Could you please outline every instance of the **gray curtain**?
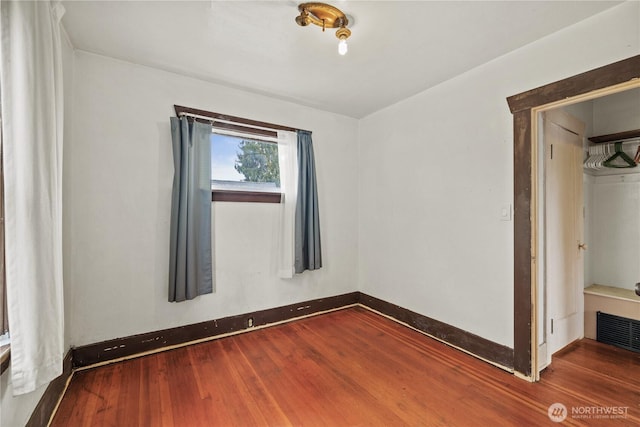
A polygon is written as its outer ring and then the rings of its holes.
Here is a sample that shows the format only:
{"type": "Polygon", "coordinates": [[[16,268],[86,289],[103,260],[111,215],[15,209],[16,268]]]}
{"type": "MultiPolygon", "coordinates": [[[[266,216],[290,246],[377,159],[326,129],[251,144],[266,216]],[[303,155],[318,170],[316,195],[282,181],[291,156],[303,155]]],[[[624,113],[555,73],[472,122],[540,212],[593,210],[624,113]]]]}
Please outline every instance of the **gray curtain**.
{"type": "Polygon", "coordinates": [[[211,233],[211,125],[195,122],[189,123],[186,117],[171,117],[171,124],[174,164],[175,168],[173,186],[171,216],[169,291],[168,301],[176,302],[192,299],[200,295],[213,292],[211,233]]]}
{"type": "Polygon", "coordinates": [[[315,164],[311,133],[307,131],[297,131],[298,166],[298,190],[295,220],[295,273],[299,274],[306,270],[313,270],[320,269],[322,265],[319,213],[315,164]]]}

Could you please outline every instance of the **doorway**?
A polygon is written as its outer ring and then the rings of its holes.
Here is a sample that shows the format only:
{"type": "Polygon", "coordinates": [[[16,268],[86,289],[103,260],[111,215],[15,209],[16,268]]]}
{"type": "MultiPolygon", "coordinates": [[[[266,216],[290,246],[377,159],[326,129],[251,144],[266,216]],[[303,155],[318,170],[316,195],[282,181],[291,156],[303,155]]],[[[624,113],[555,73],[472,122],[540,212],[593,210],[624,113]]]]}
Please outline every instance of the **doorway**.
{"type": "Polygon", "coordinates": [[[554,83],[507,98],[510,109],[514,116],[514,373],[518,376],[534,382],[539,379],[538,360],[538,339],[537,335],[539,318],[537,314],[539,281],[538,264],[540,249],[537,229],[538,225],[538,185],[540,173],[538,139],[538,113],[561,106],[572,104],[640,86],[640,54],[633,57],[554,83]]]}
{"type": "Polygon", "coordinates": [[[640,254],[640,170],[634,160],[640,141],[640,87],[546,111],[539,118],[542,139],[539,144],[544,170],[539,203],[539,244],[543,251],[538,266],[540,281],[537,315],[542,321],[538,322],[538,371],[551,364],[553,353],[574,341],[583,338],[597,339],[597,311],[636,319],[633,289],[640,276],[640,266],[636,263],[640,254]],[[576,159],[558,170],[556,162],[561,154],[554,138],[566,143],[575,140],[576,159]],[[619,148],[627,154],[626,158],[612,155],[616,141],[622,141],[619,148]],[[617,158],[607,166],[604,161],[611,157],[617,158]],[[586,136],[575,139],[574,134],[586,136]]]}
{"type": "Polygon", "coordinates": [[[583,270],[584,233],[583,172],[583,143],[585,135],[585,123],[562,109],[554,109],[542,113],[540,150],[543,158],[540,162],[543,172],[538,186],[542,194],[539,211],[538,240],[542,250],[538,265],[539,276],[542,283],[538,297],[538,371],[549,365],[553,354],[584,335],[583,292],[584,285],[583,270]]]}

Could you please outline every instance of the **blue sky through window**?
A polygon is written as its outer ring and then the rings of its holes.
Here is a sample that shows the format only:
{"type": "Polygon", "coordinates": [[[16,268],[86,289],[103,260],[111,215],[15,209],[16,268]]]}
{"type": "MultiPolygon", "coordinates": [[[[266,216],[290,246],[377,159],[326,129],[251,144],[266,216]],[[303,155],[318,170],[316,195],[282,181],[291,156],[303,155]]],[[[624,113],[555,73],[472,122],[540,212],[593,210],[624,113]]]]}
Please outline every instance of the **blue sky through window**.
{"type": "Polygon", "coordinates": [[[212,147],[211,148],[211,180],[234,181],[242,181],[245,177],[236,171],[234,167],[239,150],[238,146],[242,139],[236,137],[212,133],[211,138],[212,147]]]}

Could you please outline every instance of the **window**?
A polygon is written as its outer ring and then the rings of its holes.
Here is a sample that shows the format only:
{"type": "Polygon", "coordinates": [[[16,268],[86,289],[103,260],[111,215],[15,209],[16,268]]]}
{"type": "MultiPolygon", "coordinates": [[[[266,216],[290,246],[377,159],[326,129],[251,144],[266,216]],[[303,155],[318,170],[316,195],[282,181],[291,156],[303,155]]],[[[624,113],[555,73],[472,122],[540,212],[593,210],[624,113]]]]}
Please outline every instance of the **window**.
{"type": "Polygon", "coordinates": [[[212,193],[212,201],[255,202],[280,203],[281,199],[278,145],[278,131],[297,132],[295,128],[212,112],[178,105],[173,105],[177,116],[185,115],[191,119],[213,124],[213,132],[211,137],[212,193]]]}
{"type": "Polygon", "coordinates": [[[211,139],[211,178],[212,200],[223,201],[249,201],[280,202],[280,177],[277,141],[270,139],[258,139],[254,137],[219,130],[214,127],[211,139]]]}

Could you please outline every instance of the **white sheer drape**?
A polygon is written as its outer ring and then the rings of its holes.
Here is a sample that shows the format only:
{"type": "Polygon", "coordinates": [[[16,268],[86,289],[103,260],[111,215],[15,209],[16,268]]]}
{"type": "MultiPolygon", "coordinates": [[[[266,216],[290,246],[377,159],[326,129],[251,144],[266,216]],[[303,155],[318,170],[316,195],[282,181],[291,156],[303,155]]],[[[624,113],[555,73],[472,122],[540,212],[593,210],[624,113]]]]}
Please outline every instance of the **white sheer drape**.
{"type": "Polygon", "coordinates": [[[62,280],[62,162],[63,108],[61,43],[59,23],[65,9],[59,4],[46,1],[1,1],[0,6],[1,32],[0,55],[0,80],[4,138],[6,277],[11,349],[12,379],[14,394],[27,393],[57,377],[61,373],[64,348],[63,285],[62,280]]]}
{"type": "Polygon", "coordinates": [[[295,132],[283,131],[278,131],[278,150],[280,174],[280,181],[282,197],[279,235],[278,262],[278,273],[280,278],[292,278],[294,273],[294,251],[295,247],[294,243],[295,217],[298,179],[297,164],[297,135],[295,132]]]}

